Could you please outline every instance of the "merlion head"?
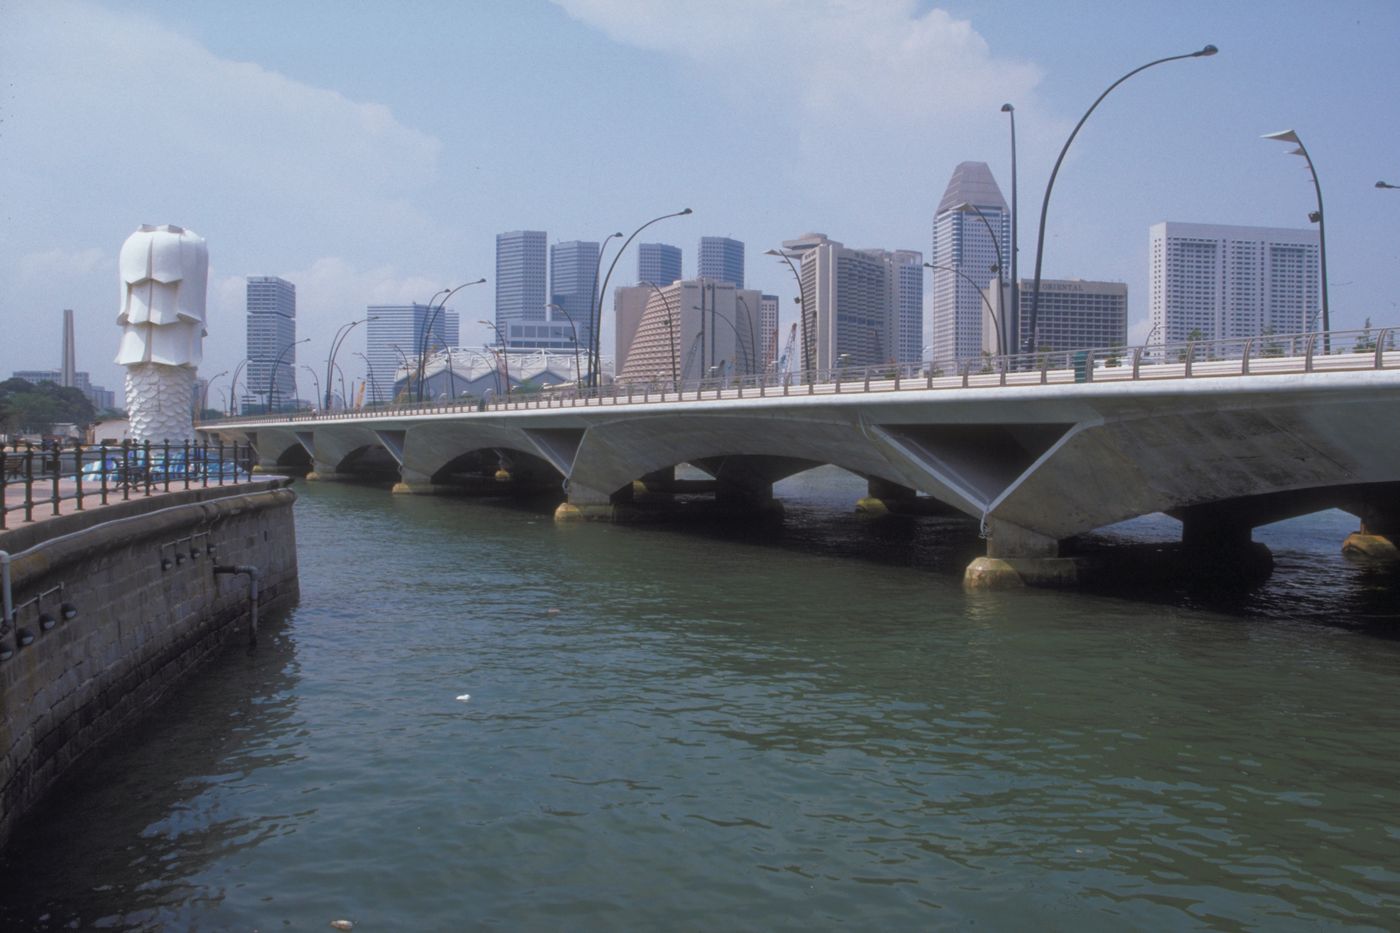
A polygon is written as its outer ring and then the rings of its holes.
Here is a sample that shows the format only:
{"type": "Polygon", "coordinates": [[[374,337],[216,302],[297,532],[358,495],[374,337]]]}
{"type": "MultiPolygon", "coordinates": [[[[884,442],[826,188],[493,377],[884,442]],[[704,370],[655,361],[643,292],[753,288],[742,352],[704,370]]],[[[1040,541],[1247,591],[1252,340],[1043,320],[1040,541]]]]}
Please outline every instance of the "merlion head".
{"type": "Polygon", "coordinates": [[[127,365],[146,362],[175,366],[197,366],[202,359],[202,339],[207,333],[205,322],[208,258],[206,241],[195,232],[173,225],[143,225],[124,242],[120,252],[121,303],[117,321],[124,329],[116,363],[127,365]]]}

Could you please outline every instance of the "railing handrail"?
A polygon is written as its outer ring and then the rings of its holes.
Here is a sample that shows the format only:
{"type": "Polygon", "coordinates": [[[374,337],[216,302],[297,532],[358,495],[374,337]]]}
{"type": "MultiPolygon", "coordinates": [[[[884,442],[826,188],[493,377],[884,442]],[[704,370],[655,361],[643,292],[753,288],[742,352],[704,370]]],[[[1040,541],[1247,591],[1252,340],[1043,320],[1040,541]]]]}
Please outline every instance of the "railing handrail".
{"type": "Polygon", "coordinates": [[[133,494],[149,496],[172,491],[172,484],[183,490],[238,483],[249,478],[254,455],[251,445],[206,441],[97,443],[50,444],[16,440],[0,446],[0,531],[9,527],[9,513],[24,512],[23,522],[35,522],[35,509],[50,508],[52,516],[60,515],[63,502],[75,502],[75,510],[83,512],[90,503],[107,505],[115,494],[127,502],[133,494]],[[11,505],[9,491],[22,486],[23,494],[11,505]]]}
{"type": "Polygon", "coordinates": [[[665,378],[611,383],[592,389],[513,389],[510,397],[465,398],[363,409],[236,416],[201,423],[200,427],[380,419],[434,413],[461,414],[599,405],[621,405],[790,395],[794,387],[805,387],[803,394],[841,394],[1039,384],[1064,381],[1066,372],[1081,382],[1195,378],[1203,374],[1253,376],[1288,372],[1313,373],[1323,360],[1327,371],[1400,367],[1400,360],[1385,360],[1388,353],[1396,352],[1398,326],[1339,331],[1256,335],[1131,346],[1096,347],[915,363],[826,368],[803,371],[765,371],[754,374],[726,374],[678,383],[665,378]],[[1238,363],[1227,372],[1215,364],[1238,363]],[[1330,344],[1332,353],[1317,352],[1330,344]]]}

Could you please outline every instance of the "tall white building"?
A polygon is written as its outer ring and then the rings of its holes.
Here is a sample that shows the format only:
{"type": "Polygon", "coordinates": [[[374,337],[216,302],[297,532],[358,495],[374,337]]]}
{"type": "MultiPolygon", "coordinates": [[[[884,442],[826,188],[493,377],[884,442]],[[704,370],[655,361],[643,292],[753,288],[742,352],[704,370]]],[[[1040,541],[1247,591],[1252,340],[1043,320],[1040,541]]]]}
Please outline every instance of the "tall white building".
{"type": "Polygon", "coordinates": [[[496,235],[495,323],[505,332],[511,323],[546,320],[547,291],[546,231],[512,231],[496,235]]]}
{"type": "Polygon", "coordinates": [[[759,357],[765,371],[775,363],[777,355],[780,302],[779,296],[762,294],[759,301],[760,353],[759,357]]]}
{"type": "MultiPolygon", "coordinates": [[[[944,365],[981,356],[983,323],[986,312],[981,293],[998,274],[994,271],[999,259],[1009,265],[1010,212],[986,162],[962,162],[956,168],[934,215],[932,243],[932,300],[928,335],[934,361],[944,365]],[[977,211],[961,208],[970,204],[977,211]]],[[[1008,270],[1002,270],[1001,280],[1009,280],[1008,270]]],[[[1009,333],[1019,330],[1012,321],[1009,333]]]]}
{"type": "Polygon", "coordinates": [[[920,318],[922,299],[922,255],[911,250],[852,249],[819,233],[811,233],[783,243],[786,250],[800,259],[803,302],[801,334],[804,345],[796,367],[823,369],[919,360],[919,339],[910,340],[905,330],[920,318]]]}
{"type": "Polygon", "coordinates": [[[279,407],[296,399],[296,363],[295,330],[296,296],[294,284],[275,276],[251,276],[246,278],[246,347],[245,404],[267,405],[274,398],[279,407]]]}
{"type": "Polygon", "coordinates": [[[425,305],[416,303],[411,305],[391,306],[371,306],[367,307],[366,342],[366,358],[369,365],[367,399],[372,403],[391,402],[396,375],[401,368],[417,369],[420,351],[426,357],[442,349],[456,347],[459,342],[459,314],[449,309],[430,309],[425,305]]]}
{"type": "Polygon", "coordinates": [[[1165,222],[1150,227],[1150,309],[1153,343],[1179,343],[1191,339],[1217,339],[1306,332],[1316,329],[1321,297],[1319,237],[1315,230],[1165,222]]]}

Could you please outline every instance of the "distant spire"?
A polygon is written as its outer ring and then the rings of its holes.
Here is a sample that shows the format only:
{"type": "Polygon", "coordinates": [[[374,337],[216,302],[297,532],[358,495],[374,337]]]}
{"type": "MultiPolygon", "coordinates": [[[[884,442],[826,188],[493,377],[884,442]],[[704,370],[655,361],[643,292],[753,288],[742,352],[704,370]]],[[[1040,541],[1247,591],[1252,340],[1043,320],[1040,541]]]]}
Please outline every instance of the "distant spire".
{"type": "Polygon", "coordinates": [[[62,352],[61,385],[65,387],[73,387],[75,383],[75,375],[76,367],[75,358],[74,313],[72,309],[63,309],[63,341],[62,352]]]}

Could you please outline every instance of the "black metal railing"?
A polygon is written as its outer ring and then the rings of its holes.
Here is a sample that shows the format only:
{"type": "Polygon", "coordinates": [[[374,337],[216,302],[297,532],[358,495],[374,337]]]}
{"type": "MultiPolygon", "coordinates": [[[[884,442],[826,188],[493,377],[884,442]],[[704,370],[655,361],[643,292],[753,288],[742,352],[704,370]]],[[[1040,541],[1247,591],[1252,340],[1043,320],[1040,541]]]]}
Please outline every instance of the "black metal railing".
{"type": "Polygon", "coordinates": [[[254,455],[250,445],[185,441],[180,443],[125,442],[118,444],[35,444],[16,440],[0,448],[0,530],[9,527],[11,513],[22,513],[22,522],[35,522],[36,511],[58,516],[63,502],[72,502],[77,512],[94,505],[181,490],[238,483],[249,478],[254,455]]]}

